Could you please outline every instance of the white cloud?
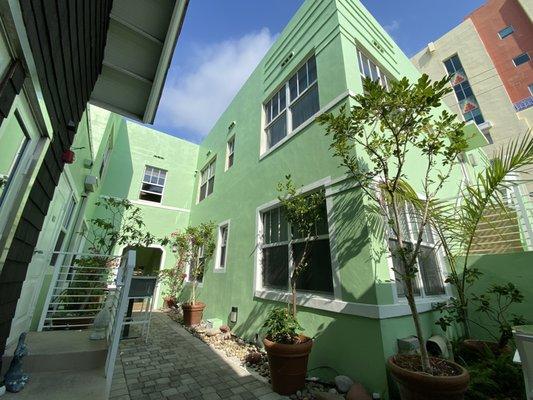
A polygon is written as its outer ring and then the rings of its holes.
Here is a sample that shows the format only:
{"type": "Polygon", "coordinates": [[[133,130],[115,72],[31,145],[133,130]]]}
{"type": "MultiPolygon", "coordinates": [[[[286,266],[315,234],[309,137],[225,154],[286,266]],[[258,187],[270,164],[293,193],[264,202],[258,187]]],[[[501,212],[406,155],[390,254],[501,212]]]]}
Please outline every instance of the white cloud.
{"type": "Polygon", "coordinates": [[[390,24],[384,25],[383,27],[391,36],[392,34],[392,32],[396,31],[400,28],[400,24],[398,20],[393,20],[390,24]]]}
{"type": "Polygon", "coordinates": [[[193,59],[195,64],[184,73],[170,74],[162,97],[160,110],[161,114],[160,123],[164,125],[188,131],[200,138],[206,135],[243,84],[253,71],[272,44],[275,38],[268,29],[264,28],[258,32],[249,33],[237,39],[227,40],[197,49],[193,59]]]}

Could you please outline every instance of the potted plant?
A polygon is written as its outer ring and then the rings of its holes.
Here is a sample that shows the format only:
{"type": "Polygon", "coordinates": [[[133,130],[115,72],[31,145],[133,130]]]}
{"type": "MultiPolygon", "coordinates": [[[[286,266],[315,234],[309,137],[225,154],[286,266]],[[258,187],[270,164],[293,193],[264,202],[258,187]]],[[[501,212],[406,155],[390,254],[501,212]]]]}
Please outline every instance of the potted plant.
{"type": "Polygon", "coordinates": [[[524,172],[533,162],[533,139],[529,133],[522,138],[517,138],[501,149],[486,168],[476,174],[475,178],[461,190],[461,202],[442,207],[431,209],[430,216],[446,257],[449,270],[447,281],[452,285],[455,295],[446,303],[440,304],[439,309],[443,314],[436,323],[445,331],[452,324],[460,328],[463,347],[484,356],[484,352],[487,348],[495,354],[505,349],[511,336],[510,326],[524,324],[522,316],[507,316],[509,308],[512,304],[521,302],[523,297],[519,289],[510,283],[495,285],[489,288],[485,293],[478,295],[471,292],[475,284],[483,274],[481,270],[470,265],[470,259],[480,224],[486,222],[491,229],[490,234],[498,235],[498,227],[491,224],[486,216],[498,212],[505,216],[509,211],[505,194],[510,185],[509,175],[524,172]],[[495,341],[476,340],[472,338],[471,325],[475,325],[487,332],[490,336],[494,336],[490,330],[470,317],[469,310],[475,302],[476,311],[484,314],[497,325],[500,336],[494,337],[495,341]]]}
{"type": "Polygon", "coordinates": [[[324,191],[315,191],[311,193],[298,193],[290,175],[288,175],[285,182],[278,183],[279,198],[284,213],[291,228],[291,242],[295,239],[303,240],[303,249],[299,252],[293,252],[293,269],[290,279],[291,296],[288,308],[275,308],[269,313],[264,325],[266,329],[266,336],[263,341],[268,358],[273,390],[279,394],[286,395],[296,393],[299,389],[304,388],[309,354],[313,345],[313,340],[307,336],[297,333],[301,328],[297,320],[297,288],[298,278],[303,270],[308,266],[311,241],[316,236],[316,225],[325,218],[322,206],[324,202],[324,191]]]}
{"type": "Polygon", "coordinates": [[[382,87],[379,81],[364,80],[364,94],[355,95],[356,104],[348,112],[343,105],[338,115],[326,114],[318,118],[326,127],[326,134],[332,136],[331,148],[349,174],[359,185],[366,195],[365,205],[384,222],[388,249],[394,260],[394,271],[397,283],[402,286],[410,309],[415,332],[418,340],[420,355],[395,355],[390,357],[387,362],[390,373],[398,385],[402,399],[445,399],[449,400],[462,399],[468,386],[469,378],[468,372],[462,366],[450,361],[429,357],[416,302],[415,285],[418,273],[418,260],[421,255],[421,242],[430,229],[430,210],[437,207],[439,194],[454,170],[459,156],[467,147],[463,129],[464,123],[458,122],[456,116],[444,111],[438,112],[442,97],[451,92],[447,78],[432,83],[426,75],[422,75],[416,82],[410,83],[407,78],[391,82],[388,88],[382,87]],[[416,170],[416,190],[409,182],[408,174],[416,170]],[[411,236],[405,232],[405,220],[411,221],[411,236]],[[412,163],[414,159],[418,162],[415,169],[412,163]]]}
{"type": "Polygon", "coordinates": [[[178,259],[176,265],[177,271],[184,271],[186,266],[189,265],[189,273],[188,280],[191,286],[189,299],[181,305],[183,313],[184,324],[187,326],[197,325],[201,323],[205,307],[204,303],[197,301],[197,290],[198,284],[203,278],[206,263],[210,258],[214,252],[215,246],[214,234],[215,226],[212,222],[208,222],[186,228],[184,232],[176,232],[172,234],[170,239],[164,240],[164,244],[170,243],[177,254],[178,259]]]}
{"type": "Polygon", "coordinates": [[[183,286],[186,276],[183,269],[180,266],[179,261],[174,267],[161,270],[159,274],[161,281],[165,286],[165,289],[163,293],[164,297],[163,297],[166,308],[176,308],[178,303],[177,299],[180,292],[183,286]]]}

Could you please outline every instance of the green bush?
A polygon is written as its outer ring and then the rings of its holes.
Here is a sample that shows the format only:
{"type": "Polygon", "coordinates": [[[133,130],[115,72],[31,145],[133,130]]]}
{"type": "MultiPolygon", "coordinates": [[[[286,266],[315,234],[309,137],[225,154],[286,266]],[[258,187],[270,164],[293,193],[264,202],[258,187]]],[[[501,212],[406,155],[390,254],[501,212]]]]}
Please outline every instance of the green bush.
{"type": "Polygon", "coordinates": [[[288,344],[293,344],[297,341],[298,335],[297,330],[303,330],[293,315],[285,308],[276,308],[270,311],[263,326],[266,330],[267,339],[277,343],[288,344]]]}
{"type": "Polygon", "coordinates": [[[470,385],[465,397],[466,400],[526,400],[525,389],[521,367],[512,361],[512,354],[504,354],[497,356],[493,355],[489,350],[480,359],[465,366],[469,372],[471,377],[470,385]]]}

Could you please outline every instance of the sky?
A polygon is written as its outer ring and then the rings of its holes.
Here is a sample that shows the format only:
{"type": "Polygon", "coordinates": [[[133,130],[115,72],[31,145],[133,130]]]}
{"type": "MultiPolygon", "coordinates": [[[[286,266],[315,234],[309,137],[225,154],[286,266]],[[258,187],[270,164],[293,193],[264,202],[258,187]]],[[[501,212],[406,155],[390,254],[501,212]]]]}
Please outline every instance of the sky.
{"type": "MultiPolygon", "coordinates": [[[[272,44],[304,0],[191,0],[168,74],[154,126],[157,129],[175,136],[198,143],[205,137],[272,44]]],[[[362,0],[363,4],[389,33],[403,51],[410,57],[461,22],[465,16],[483,4],[485,0],[362,0]]]]}

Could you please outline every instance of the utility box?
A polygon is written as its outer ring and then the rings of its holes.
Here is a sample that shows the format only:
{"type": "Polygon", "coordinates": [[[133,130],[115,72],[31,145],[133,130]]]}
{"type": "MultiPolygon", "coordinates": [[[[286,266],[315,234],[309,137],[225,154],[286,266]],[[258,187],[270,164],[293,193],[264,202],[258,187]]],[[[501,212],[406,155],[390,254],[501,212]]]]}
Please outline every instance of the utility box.
{"type": "Polygon", "coordinates": [[[208,325],[209,329],[218,329],[223,325],[223,321],[221,319],[217,318],[206,319],[207,327],[208,325]]]}

